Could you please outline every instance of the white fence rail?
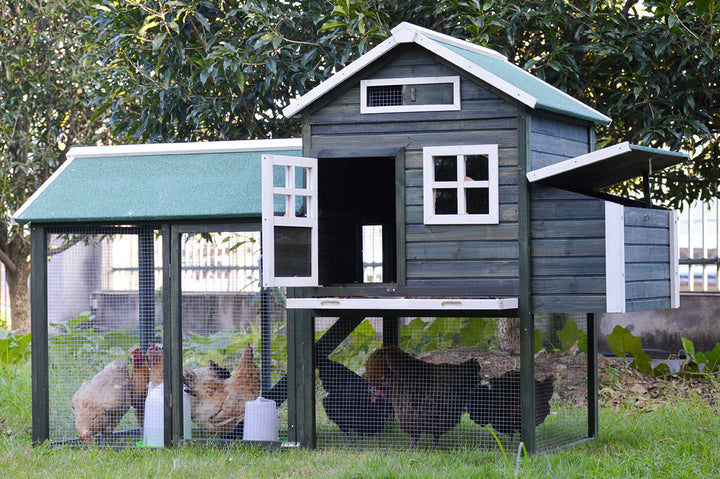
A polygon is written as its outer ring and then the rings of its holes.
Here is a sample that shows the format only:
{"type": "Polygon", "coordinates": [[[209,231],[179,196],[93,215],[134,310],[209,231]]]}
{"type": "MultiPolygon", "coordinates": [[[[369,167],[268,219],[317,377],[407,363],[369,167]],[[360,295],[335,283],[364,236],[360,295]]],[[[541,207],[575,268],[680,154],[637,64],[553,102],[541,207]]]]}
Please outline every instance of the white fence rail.
{"type": "Polygon", "coordinates": [[[716,199],[706,203],[695,203],[685,207],[679,216],[678,226],[679,240],[680,274],[681,278],[680,285],[682,291],[697,292],[720,292],[720,287],[718,280],[720,265],[719,251],[720,247],[720,200],[716,199]]]}

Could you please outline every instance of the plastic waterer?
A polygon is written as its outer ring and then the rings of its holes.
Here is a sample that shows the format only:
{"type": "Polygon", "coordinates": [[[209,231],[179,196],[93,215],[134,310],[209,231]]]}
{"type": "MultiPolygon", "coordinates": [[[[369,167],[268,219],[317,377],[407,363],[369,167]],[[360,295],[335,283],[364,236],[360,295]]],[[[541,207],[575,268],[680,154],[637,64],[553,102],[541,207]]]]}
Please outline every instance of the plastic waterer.
{"type": "Polygon", "coordinates": [[[245,411],[243,435],[243,440],[248,441],[279,441],[278,420],[277,408],[275,401],[261,397],[259,397],[255,400],[246,402],[245,407],[245,411]]]}
{"type": "MultiPolygon", "coordinates": [[[[148,393],[145,403],[145,412],[143,430],[143,441],[145,446],[152,447],[160,447],[164,446],[164,384],[154,385],[151,381],[148,385],[148,393]]],[[[189,395],[183,390],[183,437],[188,440],[192,437],[191,433],[190,400],[189,395]]]]}

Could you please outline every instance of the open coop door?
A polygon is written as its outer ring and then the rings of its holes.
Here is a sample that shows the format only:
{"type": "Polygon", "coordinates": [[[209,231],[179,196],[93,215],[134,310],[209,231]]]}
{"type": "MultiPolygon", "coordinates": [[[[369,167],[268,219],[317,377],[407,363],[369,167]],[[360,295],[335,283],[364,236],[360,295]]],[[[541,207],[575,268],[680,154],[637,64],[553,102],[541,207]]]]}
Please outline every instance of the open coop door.
{"type": "Polygon", "coordinates": [[[317,170],[318,162],[316,158],[294,157],[268,154],[262,156],[262,250],[263,286],[318,286],[318,241],[317,170]]]}

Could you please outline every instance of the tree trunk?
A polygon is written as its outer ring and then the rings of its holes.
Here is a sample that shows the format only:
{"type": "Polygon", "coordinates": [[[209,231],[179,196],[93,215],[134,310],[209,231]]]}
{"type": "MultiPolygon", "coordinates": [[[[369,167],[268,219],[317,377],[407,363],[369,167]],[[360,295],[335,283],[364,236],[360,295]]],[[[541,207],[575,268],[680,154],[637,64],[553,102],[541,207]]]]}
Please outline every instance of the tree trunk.
{"type": "Polygon", "coordinates": [[[11,328],[23,334],[29,333],[31,328],[29,279],[30,275],[30,263],[28,259],[30,252],[30,244],[17,237],[9,244],[8,255],[10,259],[14,264],[15,268],[6,268],[6,277],[10,296],[11,316],[11,328]]]}

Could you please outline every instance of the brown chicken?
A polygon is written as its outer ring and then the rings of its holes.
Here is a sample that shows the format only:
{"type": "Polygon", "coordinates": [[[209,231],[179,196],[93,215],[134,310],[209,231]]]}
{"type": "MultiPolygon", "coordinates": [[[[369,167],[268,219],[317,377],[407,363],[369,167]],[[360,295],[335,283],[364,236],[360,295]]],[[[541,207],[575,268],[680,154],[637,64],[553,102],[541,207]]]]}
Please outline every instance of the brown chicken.
{"type": "Polygon", "coordinates": [[[191,410],[191,420],[206,434],[218,434],[222,429],[215,425],[213,421],[221,411],[223,403],[226,397],[224,380],[230,377],[230,373],[221,368],[213,361],[209,359],[207,367],[183,370],[185,390],[190,398],[191,410]]]}
{"type": "Polygon", "coordinates": [[[130,403],[133,408],[138,425],[142,428],[144,424],[144,418],[145,402],[148,392],[149,370],[148,363],[140,347],[138,347],[131,352],[133,367],[131,380],[132,382],[132,391],[130,403]]]}
{"type": "Polygon", "coordinates": [[[110,363],[89,381],[85,381],[72,397],[71,404],[75,417],[76,428],[80,437],[87,443],[97,434],[111,434],[130,407],[130,399],[132,392],[132,386],[126,363],[118,360],[110,363]]]}
{"type": "MultiPolygon", "coordinates": [[[[500,376],[491,378],[488,385],[479,384],[469,402],[468,411],[471,419],[481,426],[490,425],[497,431],[512,436],[521,430],[522,423],[521,410],[520,377],[520,371],[516,369],[506,372],[500,376]]],[[[551,375],[540,381],[535,379],[535,426],[541,424],[551,411],[549,402],[554,392],[554,379],[551,375]]]]}
{"type": "Polygon", "coordinates": [[[223,426],[230,430],[234,430],[240,421],[244,421],[245,405],[246,401],[253,401],[259,397],[261,390],[261,375],[259,366],[254,362],[252,346],[248,345],[243,352],[238,365],[225,382],[225,392],[226,396],[223,402],[221,411],[213,420],[218,427],[223,426]]]}
{"type": "Polygon", "coordinates": [[[147,352],[147,358],[150,364],[149,373],[149,382],[156,386],[164,383],[164,361],[162,348],[158,347],[154,343],[150,343],[147,352]]]}
{"type": "Polygon", "coordinates": [[[412,449],[424,432],[432,436],[432,450],[440,437],[458,424],[467,407],[467,400],[474,385],[478,383],[479,369],[478,361],[470,360],[461,364],[433,364],[418,359],[396,347],[386,347],[372,353],[368,358],[366,364],[366,376],[375,389],[375,394],[388,396],[393,407],[396,421],[401,430],[410,435],[412,449]]]}
{"type": "Polygon", "coordinates": [[[192,420],[205,434],[218,434],[232,438],[241,437],[244,418],[245,403],[256,399],[260,395],[261,385],[260,369],[253,359],[253,348],[248,345],[245,349],[238,365],[230,375],[226,377],[226,371],[212,361],[208,361],[208,367],[184,371],[186,390],[191,397],[191,414],[192,420]]]}

